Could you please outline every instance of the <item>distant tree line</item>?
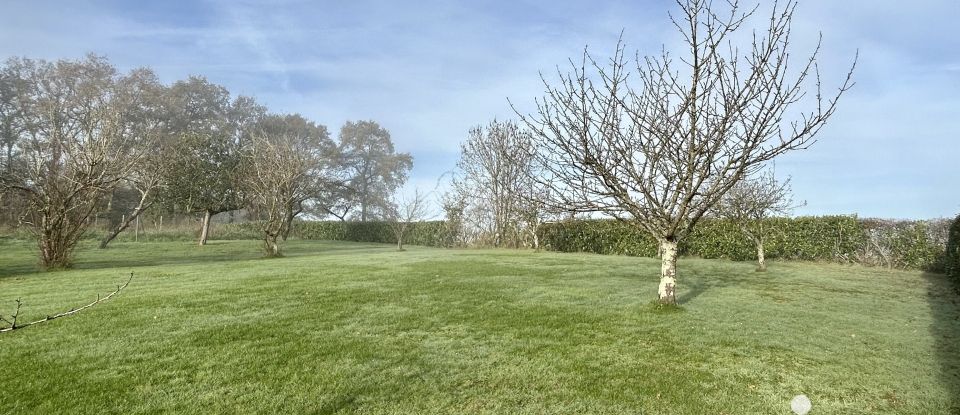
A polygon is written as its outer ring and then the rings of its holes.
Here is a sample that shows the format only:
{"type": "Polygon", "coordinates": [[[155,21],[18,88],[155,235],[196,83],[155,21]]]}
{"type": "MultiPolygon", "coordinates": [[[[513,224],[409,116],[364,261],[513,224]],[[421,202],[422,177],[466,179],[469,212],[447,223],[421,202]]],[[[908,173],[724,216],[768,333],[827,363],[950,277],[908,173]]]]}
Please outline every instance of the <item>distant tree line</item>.
{"type": "Polygon", "coordinates": [[[200,215],[200,246],[208,240],[211,218],[220,213],[245,209],[262,227],[265,253],[280,255],[279,241],[288,235],[291,222],[300,215],[365,220],[385,219],[395,210],[391,202],[394,192],[405,182],[413,160],[409,154],[396,152],[388,131],[373,121],[346,122],[335,142],[326,127],[297,114],[273,114],[251,97],[231,95],[227,89],[196,75],[166,86],[148,67],[121,73],[103,57],[90,55],[83,59],[50,61],[21,58],[8,59],[0,69],[0,225],[25,227],[35,235],[42,265],[50,269],[70,266],[75,245],[105,213],[110,223],[100,245],[105,247],[148,209],[178,215],[200,215]]]}

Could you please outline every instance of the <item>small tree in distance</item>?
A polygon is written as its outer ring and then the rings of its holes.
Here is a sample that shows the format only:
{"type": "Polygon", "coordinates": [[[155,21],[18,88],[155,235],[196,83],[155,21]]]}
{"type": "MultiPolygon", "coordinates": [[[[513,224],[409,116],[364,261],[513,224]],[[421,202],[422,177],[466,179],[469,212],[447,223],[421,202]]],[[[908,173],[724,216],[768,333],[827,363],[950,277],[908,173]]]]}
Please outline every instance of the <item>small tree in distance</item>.
{"type": "Polygon", "coordinates": [[[414,223],[423,221],[428,216],[428,204],[426,195],[421,192],[417,189],[414,194],[397,198],[392,209],[389,211],[389,224],[397,239],[397,247],[398,251],[403,251],[404,238],[411,227],[414,223]]]}
{"type": "Polygon", "coordinates": [[[259,216],[266,257],[281,257],[281,250],[278,240],[286,235],[296,214],[300,211],[303,202],[317,193],[329,182],[328,177],[334,145],[328,134],[325,126],[315,124],[298,115],[277,116],[272,114],[262,119],[250,134],[250,141],[243,154],[242,172],[240,182],[247,197],[249,206],[259,216]]]}
{"type": "Polygon", "coordinates": [[[559,84],[552,84],[544,78],[545,96],[537,101],[536,114],[518,114],[539,141],[538,162],[544,172],[536,178],[549,191],[551,207],[573,214],[597,212],[629,223],[659,241],[662,261],[658,298],[663,304],[676,304],[678,244],[690,235],[694,227],[734,185],[783,153],[810,147],[815,136],[834,113],[840,96],[852,87],[853,64],[835,93],[823,95],[817,63],[818,47],[794,69],[789,48],[794,1],[774,5],[764,31],[756,34],[744,49],[732,45],[738,31],[756,10],[741,11],[737,2],[723,2],[722,7],[708,0],[680,0],[681,19],[671,19],[685,43],[679,61],[665,51],[658,56],[635,59],[635,67],[629,68],[623,41],[618,42],[613,58],[600,64],[586,50],[580,63],[571,63],[572,73],[559,72],[559,84]],[[795,104],[809,104],[809,110],[801,111],[795,104]]]}
{"type": "Polygon", "coordinates": [[[728,191],[717,206],[717,212],[718,216],[728,219],[735,223],[746,236],[755,244],[757,254],[758,272],[766,271],[764,242],[768,229],[765,229],[765,219],[776,216],[786,216],[795,208],[803,204],[793,204],[789,177],[781,183],[777,180],[773,169],[769,169],[754,178],[748,178],[739,182],[728,191]]]}
{"type": "Polygon", "coordinates": [[[527,244],[535,245],[529,232],[529,224],[539,218],[539,213],[534,205],[528,203],[530,194],[536,187],[529,179],[534,173],[534,142],[530,134],[513,121],[501,121],[493,120],[488,125],[471,128],[468,139],[461,144],[460,159],[457,164],[457,172],[452,181],[451,197],[459,198],[464,202],[463,225],[471,228],[470,232],[477,240],[472,242],[500,247],[519,247],[527,244]]]}

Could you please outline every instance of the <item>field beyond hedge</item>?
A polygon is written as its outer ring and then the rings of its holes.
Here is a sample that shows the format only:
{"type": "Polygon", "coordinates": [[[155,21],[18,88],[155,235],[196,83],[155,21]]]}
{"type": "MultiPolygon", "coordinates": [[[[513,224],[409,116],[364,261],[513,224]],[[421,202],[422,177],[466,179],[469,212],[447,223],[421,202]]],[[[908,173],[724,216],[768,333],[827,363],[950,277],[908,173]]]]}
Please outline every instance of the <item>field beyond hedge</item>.
{"type": "Polygon", "coordinates": [[[282,259],[262,259],[258,241],[215,241],[201,249],[188,242],[118,243],[105,251],[94,250],[92,240],[78,253],[76,270],[38,274],[32,243],[0,240],[0,314],[10,314],[16,298],[24,298],[22,319],[31,320],[82,304],[114,289],[132,270],[135,279],[123,293],[77,315],[0,335],[0,413],[393,413],[510,413],[789,414],[789,399],[802,392],[811,398],[815,414],[920,413],[960,413],[960,301],[945,277],[920,272],[797,262],[773,262],[768,273],[755,273],[753,263],[682,258],[679,265],[680,309],[653,306],[660,262],[650,258],[497,250],[462,250],[416,247],[398,253],[389,245],[342,242],[290,241],[282,259]]]}

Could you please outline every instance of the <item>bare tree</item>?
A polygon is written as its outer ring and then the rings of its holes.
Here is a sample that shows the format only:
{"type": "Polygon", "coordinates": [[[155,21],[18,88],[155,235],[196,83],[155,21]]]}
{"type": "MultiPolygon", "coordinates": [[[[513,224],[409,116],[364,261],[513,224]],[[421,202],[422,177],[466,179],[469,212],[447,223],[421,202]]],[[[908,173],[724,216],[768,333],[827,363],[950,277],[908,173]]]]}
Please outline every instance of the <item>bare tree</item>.
{"type": "Polygon", "coordinates": [[[827,98],[822,94],[817,59],[819,46],[795,68],[788,53],[795,2],[774,5],[766,29],[754,35],[744,55],[732,39],[757,8],[743,12],[735,1],[720,10],[709,0],[680,0],[681,19],[671,19],[688,47],[678,62],[668,53],[636,59],[635,77],[631,77],[622,40],[609,61],[601,65],[586,50],[579,65],[571,61],[572,73],[559,72],[560,82],[557,86],[544,79],[546,95],[537,101],[537,113],[520,116],[542,144],[538,157],[545,170],[541,183],[550,189],[552,207],[574,213],[599,212],[630,223],[659,240],[662,266],[658,295],[660,303],[676,304],[676,268],[678,243],[688,236],[698,221],[741,179],[759,170],[763,164],[786,152],[807,148],[836,108],[838,98],[852,86],[852,66],[838,90],[827,98]],[[795,104],[811,104],[807,112],[798,112],[795,104]]]}
{"type": "Polygon", "coordinates": [[[533,244],[530,229],[538,225],[530,221],[539,217],[540,211],[533,191],[540,188],[529,179],[533,173],[534,143],[530,134],[511,121],[502,122],[494,120],[485,127],[476,127],[470,130],[468,140],[461,145],[461,155],[451,191],[460,195],[455,198],[465,201],[463,212],[464,226],[470,226],[480,243],[488,243],[494,246],[505,246],[516,247],[524,245],[526,240],[533,244]]]}
{"type": "Polygon", "coordinates": [[[132,166],[130,173],[124,180],[125,185],[136,192],[138,196],[137,202],[108,232],[101,241],[99,246],[102,250],[114,239],[156,202],[158,193],[164,185],[164,169],[168,161],[168,156],[173,150],[171,136],[168,132],[169,117],[167,113],[166,89],[150,70],[140,70],[134,72],[121,82],[121,90],[125,92],[119,97],[127,111],[132,137],[130,159],[132,166]]]}
{"type": "Polygon", "coordinates": [[[382,218],[389,213],[391,194],[406,182],[413,160],[409,153],[396,153],[389,132],[374,121],[346,122],[340,131],[339,140],[340,161],[346,176],[344,190],[341,195],[347,198],[349,209],[344,217],[355,208],[359,210],[356,217],[361,221],[382,218]]]}
{"type": "Polygon", "coordinates": [[[176,137],[176,151],[166,163],[164,181],[167,185],[163,197],[169,208],[202,214],[199,245],[205,245],[209,237],[211,219],[215,214],[242,209],[245,198],[240,184],[239,169],[251,127],[259,121],[267,111],[250,97],[239,96],[231,100],[230,94],[224,87],[212,83],[201,77],[191,77],[187,80],[175,82],[169,90],[170,120],[169,133],[176,137]]]}
{"type": "Polygon", "coordinates": [[[536,250],[540,250],[541,246],[538,232],[542,224],[558,216],[558,212],[547,202],[550,198],[550,189],[538,183],[537,175],[540,169],[533,169],[521,181],[517,182],[515,192],[518,197],[517,211],[516,215],[519,229],[525,236],[528,242],[528,246],[536,250]]]}
{"type": "Polygon", "coordinates": [[[42,265],[47,268],[70,267],[74,248],[89,226],[91,217],[101,205],[102,200],[130,173],[136,157],[131,157],[133,139],[129,109],[132,103],[122,97],[131,92],[123,90],[124,81],[119,78],[114,67],[102,58],[91,55],[80,61],[62,61],[53,62],[20,60],[21,81],[17,96],[22,128],[18,142],[23,168],[4,175],[0,188],[17,192],[27,201],[25,220],[37,237],[42,265]]]}
{"type": "Polygon", "coordinates": [[[22,133],[23,109],[20,100],[25,89],[28,79],[24,71],[29,71],[34,64],[32,61],[9,59],[0,69],[0,147],[2,151],[0,155],[0,175],[11,173],[17,164],[19,148],[18,144],[22,133]]]}
{"type": "MultiPolygon", "coordinates": [[[[332,216],[341,221],[347,221],[350,214],[356,207],[355,201],[356,197],[356,190],[350,187],[344,178],[336,178],[330,186],[322,190],[320,194],[307,207],[308,211],[316,217],[323,217],[332,216]]],[[[335,173],[335,177],[342,175],[335,173]]],[[[337,166],[342,168],[342,164],[337,166]]]]}
{"type": "Polygon", "coordinates": [[[295,216],[302,210],[303,202],[315,195],[326,182],[330,159],[330,153],[334,147],[324,126],[315,124],[298,115],[268,116],[256,127],[251,135],[251,141],[244,154],[243,173],[241,182],[252,208],[260,217],[266,255],[272,257],[281,255],[278,239],[287,233],[295,216]]]}
{"type": "Polygon", "coordinates": [[[397,239],[397,247],[398,251],[403,251],[404,238],[411,227],[417,222],[423,221],[427,216],[429,207],[427,201],[426,195],[415,189],[414,194],[398,198],[390,210],[388,221],[397,239]]]}
{"type": "MultiPolygon", "coordinates": [[[[25,168],[24,161],[20,154],[20,144],[23,133],[23,116],[19,98],[26,89],[26,85],[29,81],[24,71],[29,71],[33,62],[17,59],[9,59],[0,69],[0,145],[2,149],[0,156],[0,182],[4,182],[4,178],[11,179],[25,168]]],[[[17,225],[25,209],[26,204],[23,195],[12,192],[5,192],[0,187],[0,224],[17,225]]]]}
{"type": "Polygon", "coordinates": [[[765,251],[764,246],[765,237],[769,229],[765,229],[765,219],[776,216],[786,216],[795,208],[800,206],[793,203],[789,178],[782,182],[777,181],[772,167],[753,178],[746,178],[737,183],[724,195],[716,206],[718,216],[731,220],[756,246],[758,266],[757,271],[766,271],[765,251]]]}

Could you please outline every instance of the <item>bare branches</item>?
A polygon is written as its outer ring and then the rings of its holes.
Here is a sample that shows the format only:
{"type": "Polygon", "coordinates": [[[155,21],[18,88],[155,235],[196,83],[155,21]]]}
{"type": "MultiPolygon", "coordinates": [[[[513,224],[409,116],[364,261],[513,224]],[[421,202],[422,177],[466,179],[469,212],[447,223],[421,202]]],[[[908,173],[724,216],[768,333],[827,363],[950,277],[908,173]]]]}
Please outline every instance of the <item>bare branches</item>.
{"type": "Polygon", "coordinates": [[[793,202],[789,177],[782,182],[778,181],[772,167],[754,178],[746,178],[738,182],[725,193],[714,209],[718,216],[723,217],[731,221],[754,243],[757,250],[758,266],[758,271],[766,270],[764,242],[770,231],[777,230],[765,228],[765,218],[781,215],[788,215],[790,211],[805,204],[793,202]]]}
{"type": "Polygon", "coordinates": [[[16,307],[14,312],[10,315],[9,319],[0,315],[0,321],[5,323],[10,327],[6,328],[0,328],[0,333],[7,329],[14,330],[21,327],[17,325],[19,314],[22,306],[22,302],[19,297],[16,301],[16,307]]]}
{"type": "Polygon", "coordinates": [[[790,50],[791,23],[796,2],[774,3],[764,32],[755,33],[744,51],[734,46],[734,36],[758,9],[742,10],[737,1],[679,0],[680,18],[670,18],[686,43],[677,60],[665,50],[656,56],[638,57],[629,63],[622,38],[608,61],[597,61],[586,50],[579,62],[570,62],[569,72],[558,71],[558,81],[543,79],[545,95],[536,101],[536,113],[518,114],[539,142],[538,161],[545,169],[538,182],[550,189],[552,207],[570,212],[596,212],[629,221],[671,247],[688,236],[698,221],[740,180],[759,171],[763,165],[784,153],[809,147],[828,119],[834,114],[839,98],[853,86],[852,75],[856,59],[835,93],[824,93],[817,64],[819,46],[798,66],[792,64],[790,50]]]}
{"type": "Polygon", "coordinates": [[[335,146],[329,138],[326,128],[309,121],[298,115],[268,116],[261,121],[250,135],[250,143],[243,154],[241,182],[251,206],[261,219],[261,229],[264,233],[265,252],[269,256],[280,256],[280,250],[277,240],[287,234],[293,218],[302,210],[302,203],[317,194],[330,182],[332,157],[335,146]]]}
{"type": "Polygon", "coordinates": [[[451,198],[463,201],[461,215],[463,230],[473,238],[472,242],[486,245],[516,247],[535,244],[535,228],[542,209],[538,208],[540,195],[535,195],[540,187],[535,185],[532,179],[538,172],[534,164],[536,156],[535,142],[530,134],[512,121],[493,120],[485,126],[478,126],[471,129],[467,140],[461,144],[461,152],[453,182],[451,198]]]}
{"type": "Polygon", "coordinates": [[[427,195],[416,189],[413,195],[398,198],[390,210],[389,217],[389,224],[397,239],[397,249],[403,251],[404,238],[407,232],[414,223],[424,220],[428,213],[427,195]]]}
{"type": "Polygon", "coordinates": [[[146,70],[136,70],[125,76],[118,76],[116,69],[103,58],[91,55],[82,60],[49,62],[23,59],[8,61],[5,70],[14,80],[14,118],[17,128],[11,142],[18,152],[18,162],[15,168],[5,172],[0,183],[0,190],[16,192],[25,202],[26,221],[36,235],[43,265],[48,268],[69,267],[73,248],[89,226],[89,219],[98,208],[103,198],[128,176],[141,153],[135,150],[139,129],[136,115],[142,108],[140,100],[146,90],[156,85],[154,76],[146,70]]]}
{"type": "Polygon", "coordinates": [[[777,180],[774,170],[771,168],[752,178],[745,178],[733,186],[722,198],[715,208],[718,215],[739,223],[748,223],[752,221],[759,221],[765,218],[780,215],[786,215],[795,208],[802,206],[805,203],[793,203],[789,178],[781,182],[777,180]]]}
{"type": "Polygon", "coordinates": [[[413,165],[413,159],[409,153],[399,153],[395,151],[394,144],[387,130],[374,121],[361,121],[353,122],[349,121],[342,126],[339,136],[339,156],[344,175],[343,180],[345,184],[338,196],[345,196],[348,202],[339,206],[347,208],[339,215],[346,216],[355,206],[359,211],[353,214],[361,221],[385,218],[389,213],[391,195],[406,182],[409,172],[413,165]]]}
{"type": "Polygon", "coordinates": [[[599,212],[623,219],[637,219],[636,224],[661,238],[684,238],[696,222],[740,179],[759,170],[763,164],[788,151],[807,148],[835,110],[839,97],[852,87],[852,67],[835,94],[823,94],[816,63],[819,46],[797,71],[789,63],[790,24],[796,4],[792,1],[773,8],[765,34],[755,35],[748,54],[743,54],[732,46],[730,38],[757,10],[741,11],[737,2],[730,2],[723,12],[714,8],[711,1],[690,0],[678,2],[684,23],[674,20],[689,48],[681,60],[686,70],[680,70],[667,52],[634,60],[635,70],[632,74],[620,40],[608,62],[600,63],[586,51],[580,62],[571,64],[569,73],[560,72],[556,85],[544,79],[545,96],[537,101],[537,113],[520,116],[545,148],[540,157],[549,174],[555,207],[578,212],[599,212]],[[795,120],[788,120],[789,109],[808,100],[814,105],[795,120]]]}
{"type": "Polygon", "coordinates": [[[0,315],[0,320],[9,326],[0,328],[0,333],[8,332],[38,324],[53,320],[62,317],[72,315],[89,308],[109,299],[119,293],[129,285],[134,275],[131,271],[129,278],[122,285],[118,285],[114,291],[102,297],[98,294],[96,300],[88,304],[59,313],[53,315],[49,315],[44,318],[23,324],[18,324],[17,322],[22,303],[19,297],[16,301],[16,309],[9,319],[0,315]]]}

